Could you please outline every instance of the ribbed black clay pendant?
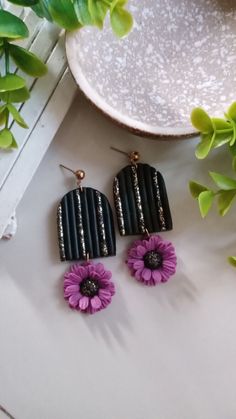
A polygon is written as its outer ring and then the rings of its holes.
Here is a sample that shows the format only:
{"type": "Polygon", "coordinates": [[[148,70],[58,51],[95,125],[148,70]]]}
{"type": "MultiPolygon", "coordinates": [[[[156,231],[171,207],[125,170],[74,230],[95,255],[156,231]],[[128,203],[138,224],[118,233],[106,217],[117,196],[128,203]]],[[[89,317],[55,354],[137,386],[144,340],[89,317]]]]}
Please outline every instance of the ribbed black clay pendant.
{"type": "Polygon", "coordinates": [[[81,170],[75,171],[61,165],[61,166],[70,171],[76,176],[78,184],[77,188],[67,193],[62,199],[58,207],[57,217],[57,221],[59,248],[61,261],[76,261],[83,260],[84,262],[72,265],[70,269],[64,276],[64,297],[68,302],[70,307],[76,310],[92,314],[105,308],[109,305],[115,292],[115,288],[111,279],[112,275],[110,271],[105,270],[103,263],[92,263],[91,259],[113,256],[116,254],[116,246],[113,217],[110,205],[106,197],[102,193],[95,189],[81,186],[81,182],[85,176],[85,172],[81,170]]]}
{"type": "Polygon", "coordinates": [[[115,178],[113,187],[115,207],[116,211],[119,231],[121,236],[134,235],[141,235],[142,239],[134,241],[129,250],[127,263],[132,275],[139,281],[147,285],[155,285],[166,281],[175,273],[177,261],[174,247],[171,242],[165,240],[158,235],[150,235],[154,233],[169,231],[173,228],[171,215],[165,183],[161,173],[154,168],[147,164],[139,163],[140,156],[138,152],[133,152],[128,155],[130,160],[130,164],[121,170],[115,178]]]}

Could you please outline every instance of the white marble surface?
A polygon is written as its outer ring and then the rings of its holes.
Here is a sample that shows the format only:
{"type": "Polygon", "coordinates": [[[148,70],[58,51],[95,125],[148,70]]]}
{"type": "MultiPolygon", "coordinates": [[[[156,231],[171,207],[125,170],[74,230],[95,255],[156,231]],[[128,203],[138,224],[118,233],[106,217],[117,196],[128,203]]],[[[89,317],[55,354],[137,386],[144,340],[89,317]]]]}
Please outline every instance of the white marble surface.
{"type": "Polygon", "coordinates": [[[106,120],[82,98],[78,97],[32,182],[18,210],[19,232],[12,241],[0,243],[0,402],[18,419],[236,419],[236,388],[236,271],[225,262],[226,255],[236,252],[235,211],[222,222],[214,213],[205,221],[201,220],[195,203],[189,195],[187,185],[190,178],[206,181],[206,169],[222,168],[228,164],[227,155],[220,157],[217,153],[206,162],[196,162],[193,152],[196,140],[177,142],[160,142],[136,138],[106,120]],[[74,168],[83,168],[87,171],[86,183],[98,188],[111,198],[112,178],[126,162],[124,157],[108,149],[111,144],[128,151],[138,148],[144,160],[160,168],[166,179],[175,227],[174,231],[165,235],[175,243],[179,260],[178,273],[170,283],[154,288],[145,288],[130,278],[124,262],[125,250],[133,238],[117,238],[118,249],[117,257],[105,260],[107,267],[113,270],[117,293],[110,308],[94,316],[86,317],[68,309],[62,294],[62,277],[67,266],[59,262],[56,232],[56,207],[60,198],[74,183],[73,177],[60,171],[58,164],[62,162],[74,168]]]}
{"type": "Polygon", "coordinates": [[[149,133],[170,135],[187,134],[194,132],[189,120],[189,108],[202,106],[210,113],[222,116],[224,111],[235,98],[236,78],[234,69],[236,56],[236,7],[235,0],[147,0],[143,1],[129,0],[129,7],[134,17],[134,28],[128,36],[121,40],[114,36],[108,20],[103,31],[95,27],[89,27],[68,34],[66,46],[68,61],[74,76],[82,90],[96,105],[114,118],[129,126],[149,133]]]}

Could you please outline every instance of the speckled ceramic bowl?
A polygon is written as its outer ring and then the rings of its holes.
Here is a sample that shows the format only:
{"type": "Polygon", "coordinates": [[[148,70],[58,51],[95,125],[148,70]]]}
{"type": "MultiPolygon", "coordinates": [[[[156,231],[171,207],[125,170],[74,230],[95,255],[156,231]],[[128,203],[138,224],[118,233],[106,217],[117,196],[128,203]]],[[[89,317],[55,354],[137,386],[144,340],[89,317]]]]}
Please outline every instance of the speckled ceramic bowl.
{"type": "Polygon", "coordinates": [[[197,106],[202,106],[212,114],[221,116],[226,107],[236,98],[236,2],[232,0],[130,0],[129,5],[135,21],[133,31],[125,39],[119,40],[113,34],[107,21],[104,31],[89,27],[67,35],[66,47],[69,65],[76,81],[82,90],[94,104],[113,119],[139,134],[155,136],[186,136],[194,132],[189,120],[191,109],[197,106]]]}

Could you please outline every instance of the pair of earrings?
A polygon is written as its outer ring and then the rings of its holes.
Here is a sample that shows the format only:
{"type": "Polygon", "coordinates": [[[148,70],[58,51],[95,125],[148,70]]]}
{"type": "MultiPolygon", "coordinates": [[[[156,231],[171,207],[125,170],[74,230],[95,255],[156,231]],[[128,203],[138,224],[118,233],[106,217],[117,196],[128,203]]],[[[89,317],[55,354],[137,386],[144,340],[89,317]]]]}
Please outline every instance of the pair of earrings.
{"type": "MultiPolygon", "coordinates": [[[[111,279],[112,275],[110,271],[107,271],[102,263],[91,263],[92,259],[116,255],[116,242],[113,215],[107,197],[96,189],[81,186],[86,173],[82,170],[74,171],[62,165],[76,176],[78,187],[65,195],[59,205],[57,215],[58,236],[61,261],[73,261],[84,260],[81,264],[73,264],[64,277],[64,296],[71,308],[92,314],[105,308],[110,304],[115,293],[115,286],[111,279]]],[[[167,281],[175,273],[177,260],[174,247],[171,242],[164,240],[158,235],[150,235],[154,233],[172,230],[172,219],[165,185],[162,175],[153,167],[139,162],[140,157],[138,151],[128,154],[130,164],[121,170],[115,178],[113,183],[114,201],[119,231],[121,236],[134,235],[142,235],[140,239],[133,242],[128,252],[127,264],[133,277],[144,284],[151,286],[167,281]]],[[[111,149],[126,154],[115,148],[111,149]]]]}

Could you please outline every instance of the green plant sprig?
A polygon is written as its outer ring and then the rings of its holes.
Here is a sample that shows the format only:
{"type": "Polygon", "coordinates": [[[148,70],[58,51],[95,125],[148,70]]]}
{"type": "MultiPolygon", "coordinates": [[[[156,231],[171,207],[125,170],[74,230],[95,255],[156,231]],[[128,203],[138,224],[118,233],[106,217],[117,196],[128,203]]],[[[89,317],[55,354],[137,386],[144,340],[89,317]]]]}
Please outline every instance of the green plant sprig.
{"type": "Polygon", "coordinates": [[[105,18],[109,11],[111,26],[114,32],[118,37],[122,37],[128,34],[132,27],[133,23],[132,15],[125,9],[128,0],[9,0],[11,3],[31,7],[38,15],[56,23],[63,28],[69,30],[74,30],[87,25],[94,25],[101,29],[102,29],[105,18]]]}
{"type": "Polygon", "coordinates": [[[191,120],[193,125],[201,134],[201,140],[196,149],[196,157],[199,159],[203,159],[207,157],[209,153],[212,149],[220,147],[227,144],[230,148],[233,155],[236,155],[235,145],[236,139],[236,101],[230,107],[225,115],[225,119],[221,118],[211,118],[202,108],[197,108],[193,110],[191,116],[191,120]]]}
{"type": "Polygon", "coordinates": [[[228,213],[235,199],[236,195],[236,179],[228,177],[219,173],[213,172],[209,172],[209,174],[219,189],[215,190],[211,188],[193,181],[190,182],[190,190],[193,197],[198,200],[200,212],[203,218],[205,218],[212,206],[214,199],[217,198],[217,203],[219,215],[224,216],[228,213]]]}
{"type": "MultiPolygon", "coordinates": [[[[192,124],[201,133],[201,140],[196,149],[195,155],[199,159],[205,159],[213,149],[224,146],[227,146],[232,156],[232,167],[235,172],[236,170],[236,101],[230,107],[225,115],[225,119],[219,118],[211,118],[202,108],[197,108],[192,111],[191,118],[192,124]]],[[[218,188],[219,189],[213,189],[194,181],[190,181],[189,185],[191,194],[198,202],[200,212],[203,218],[209,213],[215,199],[217,200],[217,205],[220,216],[224,216],[227,214],[235,200],[236,196],[236,178],[226,176],[222,174],[214,172],[209,172],[210,177],[218,188]]],[[[236,268],[236,257],[232,256],[227,260],[236,268]]]]}
{"type": "MultiPolygon", "coordinates": [[[[35,55],[23,48],[13,43],[16,40],[20,40],[28,37],[29,33],[28,28],[22,20],[14,15],[2,9],[0,1],[0,59],[5,60],[5,73],[0,75],[0,126],[4,126],[0,131],[0,149],[17,148],[17,143],[11,130],[10,117],[23,128],[28,128],[26,123],[15,106],[16,103],[22,103],[29,99],[30,95],[24,79],[16,74],[10,72],[10,60],[14,61],[17,67],[30,76],[37,78],[42,76],[46,73],[47,69],[44,63],[35,55]]],[[[10,3],[26,7],[30,7],[41,17],[49,20],[68,30],[72,30],[80,28],[86,25],[94,25],[102,29],[105,18],[109,11],[111,26],[116,35],[120,37],[124,36],[131,30],[133,22],[132,16],[125,8],[128,0],[9,0],[10,3]]]]}
{"type": "Polygon", "coordinates": [[[27,100],[30,96],[29,92],[26,86],[24,79],[16,74],[10,72],[10,58],[14,61],[17,67],[24,71],[26,73],[36,77],[42,76],[46,73],[47,69],[43,62],[33,54],[21,47],[12,43],[14,41],[28,37],[28,28],[22,20],[10,13],[1,9],[0,12],[0,48],[2,57],[5,61],[5,74],[0,75],[0,98],[1,102],[0,111],[0,125],[4,127],[0,131],[0,147],[4,149],[17,147],[17,143],[9,126],[10,117],[23,128],[28,128],[26,123],[18,111],[15,105],[17,103],[21,103],[27,100]]]}

